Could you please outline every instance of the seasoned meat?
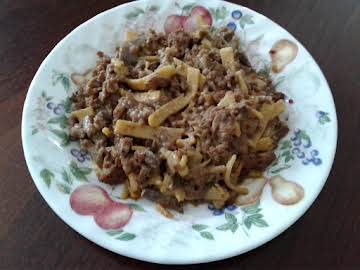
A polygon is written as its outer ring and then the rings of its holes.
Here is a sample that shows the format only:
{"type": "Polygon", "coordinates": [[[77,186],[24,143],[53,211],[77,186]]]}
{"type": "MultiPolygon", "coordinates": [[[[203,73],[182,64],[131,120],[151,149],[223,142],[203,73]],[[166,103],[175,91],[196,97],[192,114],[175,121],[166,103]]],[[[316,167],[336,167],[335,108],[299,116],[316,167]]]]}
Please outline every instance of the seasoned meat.
{"type": "Polygon", "coordinates": [[[182,203],[179,203],[174,196],[167,196],[156,190],[152,189],[145,189],[144,192],[143,196],[148,199],[152,201],[154,201],[158,203],[164,207],[176,210],[182,213],[183,211],[182,207],[182,203]]]}
{"type": "Polygon", "coordinates": [[[274,151],[280,141],[288,132],[287,124],[281,121],[278,115],[285,107],[284,103],[285,95],[275,90],[270,77],[266,74],[260,74],[253,70],[246,56],[240,48],[240,40],[228,28],[221,28],[214,31],[202,29],[193,33],[178,31],[167,34],[150,31],[122,44],[112,58],[99,51],[97,65],[79,80],[78,89],[71,98],[72,103],[69,123],[71,140],[80,140],[81,149],[88,151],[97,167],[97,174],[101,182],[109,184],[125,183],[130,197],[137,200],[141,195],[156,202],[165,208],[171,208],[181,212],[186,201],[195,204],[211,201],[216,207],[222,207],[226,204],[234,203],[241,194],[235,185],[255,175],[261,175],[276,158],[274,151]],[[171,65],[176,68],[176,75],[158,72],[158,68],[171,65]],[[226,61],[225,53],[230,53],[234,61],[226,61]],[[197,78],[191,72],[195,69],[200,74],[197,78]],[[177,98],[178,103],[173,102],[177,98]]]}
{"type": "Polygon", "coordinates": [[[130,97],[126,96],[119,99],[118,103],[113,112],[113,116],[114,120],[121,119],[126,119],[130,120],[134,122],[146,123],[148,118],[150,114],[154,112],[154,108],[142,102],[138,102],[134,99],[130,97]]]}

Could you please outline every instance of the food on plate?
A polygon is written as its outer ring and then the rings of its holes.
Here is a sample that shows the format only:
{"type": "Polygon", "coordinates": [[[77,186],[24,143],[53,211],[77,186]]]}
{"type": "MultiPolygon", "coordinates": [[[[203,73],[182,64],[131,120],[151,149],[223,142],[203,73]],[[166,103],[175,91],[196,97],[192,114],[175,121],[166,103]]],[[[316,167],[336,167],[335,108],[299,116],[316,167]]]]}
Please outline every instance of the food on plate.
{"type": "MultiPolygon", "coordinates": [[[[165,33],[132,33],[112,57],[98,51],[99,59],[96,66],[82,77],[72,76],[79,89],[72,95],[72,111],[70,119],[70,135],[73,140],[79,140],[81,148],[90,153],[97,168],[97,175],[102,182],[112,185],[123,184],[122,198],[138,199],[144,197],[154,201],[160,211],[171,217],[167,209],[173,209],[182,212],[185,203],[196,204],[210,202],[218,208],[235,203],[243,205],[255,202],[259,197],[267,181],[263,174],[266,169],[276,158],[274,152],[279,142],[288,132],[288,126],[278,118],[285,109],[284,95],[276,91],[270,78],[256,73],[241,50],[240,41],[230,29],[222,28],[212,31],[207,27],[212,23],[205,9],[196,6],[187,18],[180,16],[171,16],[166,19],[174,23],[165,26],[165,33]],[[192,32],[186,31],[186,22],[194,19],[204,21],[204,26],[192,32]]],[[[78,208],[81,213],[96,214],[95,221],[109,228],[116,226],[110,220],[120,212],[121,206],[111,203],[97,215],[98,204],[78,208]]],[[[106,196],[98,191],[94,190],[99,203],[107,203],[106,196]]],[[[80,190],[78,194],[73,195],[71,201],[74,209],[81,194],[80,190]]]]}

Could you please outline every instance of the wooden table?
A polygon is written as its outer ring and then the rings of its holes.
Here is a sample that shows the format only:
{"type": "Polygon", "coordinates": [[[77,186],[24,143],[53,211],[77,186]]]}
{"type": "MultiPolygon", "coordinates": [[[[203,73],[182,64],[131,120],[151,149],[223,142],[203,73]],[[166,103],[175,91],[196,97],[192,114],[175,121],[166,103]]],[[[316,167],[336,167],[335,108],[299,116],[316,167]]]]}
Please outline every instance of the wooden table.
{"type": "MultiPolygon", "coordinates": [[[[227,260],[205,265],[190,266],[186,269],[360,269],[360,180],[357,175],[360,124],[360,52],[360,0],[299,0],[295,1],[281,0],[240,0],[235,1],[256,10],[274,20],[294,34],[308,49],[320,65],[328,80],[334,95],[339,121],[339,135],[337,156],[331,174],[322,192],[314,204],[296,224],[275,239],[261,247],[243,255],[227,260]]],[[[100,12],[126,1],[112,0],[103,1],[89,0],[74,1],[38,0],[15,1],[1,0],[0,5],[0,170],[0,269],[168,269],[168,267],[141,262],[114,254],[101,248],[82,237],[69,227],[53,213],[35,188],[24,160],[20,135],[21,111],[28,87],[41,62],[51,50],[67,33],[80,24],[100,12]]],[[[184,267],[172,267],[177,270],[184,267]]]]}

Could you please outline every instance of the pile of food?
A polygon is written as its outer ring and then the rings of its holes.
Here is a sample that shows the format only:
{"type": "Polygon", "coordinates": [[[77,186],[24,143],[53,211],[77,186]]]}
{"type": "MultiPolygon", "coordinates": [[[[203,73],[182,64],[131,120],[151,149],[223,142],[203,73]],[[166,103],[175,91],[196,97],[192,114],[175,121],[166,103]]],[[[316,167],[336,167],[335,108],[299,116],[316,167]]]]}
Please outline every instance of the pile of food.
{"type": "Polygon", "coordinates": [[[196,31],[190,34],[180,30],[166,34],[151,31],[147,34],[127,32],[127,39],[112,58],[98,52],[99,60],[95,68],[83,76],[74,74],[72,78],[80,88],[72,97],[73,106],[70,121],[70,134],[72,139],[80,141],[81,148],[89,152],[97,166],[97,173],[100,180],[111,185],[124,184],[122,197],[136,199],[144,197],[156,202],[159,207],[181,211],[185,202],[197,203],[210,202],[217,208],[234,203],[242,204],[242,199],[249,195],[249,187],[258,184],[257,179],[263,179],[263,172],[276,158],[274,152],[279,140],[287,134],[289,128],[277,117],[285,110],[284,95],[276,91],[269,78],[254,71],[240,48],[240,42],[231,30],[223,28],[212,32],[205,29],[196,31]]]}

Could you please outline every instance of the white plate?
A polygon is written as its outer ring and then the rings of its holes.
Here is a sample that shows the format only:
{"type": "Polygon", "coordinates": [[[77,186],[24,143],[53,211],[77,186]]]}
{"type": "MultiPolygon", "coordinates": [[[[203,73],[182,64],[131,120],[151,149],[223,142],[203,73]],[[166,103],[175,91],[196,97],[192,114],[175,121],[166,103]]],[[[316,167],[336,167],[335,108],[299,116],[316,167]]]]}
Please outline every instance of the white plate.
{"type": "Polygon", "coordinates": [[[205,205],[197,207],[187,206],[183,215],[175,214],[174,220],[167,219],[158,213],[151,202],[142,199],[138,201],[122,201],[131,207],[133,213],[128,223],[120,230],[106,230],[99,227],[91,216],[77,215],[69,205],[69,195],[78,186],[88,181],[105,189],[115,201],[119,201],[120,186],[114,189],[99,182],[92,170],[92,164],[87,155],[80,153],[78,143],[68,142],[66,124],[68,98],[76,88],[68,77],[74,72],[83,72],[95,64],[97,49],[111,55],[123,38],[124,29],[137,31],[152,28],[162,32],[165,18],[171,14],[189,14],[193,1],[169,1],[153,0],[128,3],[102,13],[86,22],[74,30],[57,45],[42,63],[31,84],[24,106],[22,124],[22,137],[25,156],[30,172],[39,191],[55,213],[80,234],[101,246],[119,254],[145,261],[169,264],[184,264],[208,262],[235,256],[255,248],[274,238],[294,223],[308,209],[320,192],[329,174],[336,149],[337,131],[336,111],[330,89],[320,69],[312,57],[298,41],[281,27],[265,17],[245,7],[221,1],[197,1],[197,5],[203,5],[211,11],[214,26],[228,25],[233,28],[242,40],[243,47],[255,68],[269,71],[270,60],[269,51],[277,41],[285,39],[299,49],[295,59],[279,73],[269,72],[279,89],[295,102],[287,105],[290,133],[282,142],[277,152],[280,158],[279,163],[268,170],[269,175],[279,174],[300,184],[306,193],[302,201],[292,206],[281,205],[272,199],[270,186],[266,185],[260,201],[252,207],[244,208],[231,206],[223,210],[215,210],[205,205]]]}

